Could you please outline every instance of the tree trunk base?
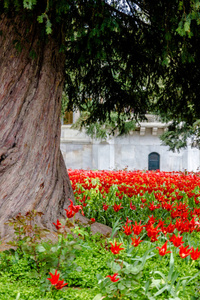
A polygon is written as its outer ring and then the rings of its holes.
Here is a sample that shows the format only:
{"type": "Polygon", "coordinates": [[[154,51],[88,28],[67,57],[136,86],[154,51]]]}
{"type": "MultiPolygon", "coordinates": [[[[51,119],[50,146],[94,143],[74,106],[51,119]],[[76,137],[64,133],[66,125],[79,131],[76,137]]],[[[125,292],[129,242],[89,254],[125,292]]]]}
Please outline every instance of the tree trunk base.
{"type": "MultiPolygon", "coordinates": [[[[90,220],[83,216],[79,213],[77,213],[76,216],[75,226],[78,226],[78,224],[85,226],[91,226],[91,232],[93,235],[97,233],[99,233],[104,237],[110,237],[112,233],[112,228],[106,225],[96,222],[90,225],[90,220]]],[[[16,241],[18,237],[14,234],[14,229],[10,227],[7,231],[7,235],[1,240],[0,249],[0,251],[3,251],[11,249],[15,249],[17,248],[13,246],[8,243],[11,242],[16,241]]],[[[45,235],[43,239],[52,241],[52,243],[54,243],[58,240],[58,236],[57,231],[53,225],[53,229],[51,230],[48,229],[48,231],[45,235]]],[[[66,228],[67,232],[71,233],[70,228],[66,228]]],[[[39,218],[36,223],[36,224],[40,223],[39,218]]],[[[46,228],[42,226],[41,229],[46,229],[46,228]]],[[[10,225],[5,225],[8,226],[10,225]]]]}

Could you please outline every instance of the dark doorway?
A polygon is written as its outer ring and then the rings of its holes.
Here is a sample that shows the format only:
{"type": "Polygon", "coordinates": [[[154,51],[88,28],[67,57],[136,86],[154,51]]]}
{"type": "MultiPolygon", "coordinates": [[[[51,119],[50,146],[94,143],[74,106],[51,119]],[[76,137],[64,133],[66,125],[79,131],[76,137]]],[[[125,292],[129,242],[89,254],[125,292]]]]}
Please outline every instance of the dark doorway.
{"type": "Polygon", "coordinates": [[[158,153],[154,152],[153,152],[149,154],[148,159],[148,170],[159,170],[160,168],[160,155],[158,153]]]}

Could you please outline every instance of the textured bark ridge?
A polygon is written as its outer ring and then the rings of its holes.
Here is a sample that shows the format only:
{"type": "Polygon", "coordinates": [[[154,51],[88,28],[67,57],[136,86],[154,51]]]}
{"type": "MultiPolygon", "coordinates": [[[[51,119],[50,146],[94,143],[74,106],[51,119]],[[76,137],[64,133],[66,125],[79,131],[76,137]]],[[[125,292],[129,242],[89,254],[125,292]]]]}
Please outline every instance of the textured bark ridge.
{"type": "Polygon", "coordinates": [[[63,54],[59,52],[59,48],[55,39],[50,38],[44,43],[40,38],[40,25],[36,22],[30,26],[27,32],[27,24],[19,17],[9,19],[2,15],[0,21],[0,29],[2,33],[0,37],[0,226],[1,238],[7,234],[7,229],[4,223],[10,218],[18,214],[19,212],[23,214],[30,210],[35,209],[44,213],[43,224],[50,229],[52,223],[63,214],[69,203],[69,198],[73,199],[73,192],[60,149],[60,118],[61,98],[63,86],[65,58],[63,54]],[[31,58],[36,52],[36,58],[31,58]]]}

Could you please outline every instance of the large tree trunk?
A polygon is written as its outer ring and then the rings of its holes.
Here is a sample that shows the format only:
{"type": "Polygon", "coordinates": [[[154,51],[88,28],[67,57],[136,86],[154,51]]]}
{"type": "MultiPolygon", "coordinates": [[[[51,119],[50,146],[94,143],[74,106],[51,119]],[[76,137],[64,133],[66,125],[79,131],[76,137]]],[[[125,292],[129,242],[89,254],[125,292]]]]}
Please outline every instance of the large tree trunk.
{"type": "Polygon", "coordinates": [[[64,209],[68,207],[69,198],[73,199],[73,192],[60,149],[60,122],[61,98],[63,87],[65,58],[64,54],[59,53],[59,43],[51,36],[45,43],[40,37],[40,25],[36,22],[27,28],[28,24],[19,17],[10,19],[3,15],[0,21],[0,30],[2,34],[0,38],[0,229],[2,238],[8,233],[4,224],[8,219],[20,213],[35,209],[44,213],[42,224],[50,228],[52,223],[62,216],[64,209]],[[36,52],[36,58],[31,57],[36,52]]]}

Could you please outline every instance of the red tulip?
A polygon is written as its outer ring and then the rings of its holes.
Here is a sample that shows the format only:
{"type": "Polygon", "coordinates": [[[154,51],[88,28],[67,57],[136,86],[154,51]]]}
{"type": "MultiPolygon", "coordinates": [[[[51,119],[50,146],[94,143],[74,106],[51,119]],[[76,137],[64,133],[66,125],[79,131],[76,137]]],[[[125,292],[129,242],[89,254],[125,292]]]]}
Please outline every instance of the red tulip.
{"type": "Polygon", "coordinates": [[[51,277],[52,278],[47,278],[56,289],[61,289],[69,283],[64,283],[64,280],[59,280],[59,278],[60,274],[56,272],[58,271],[56,270],[55,269],[55,274],[49,273],[51,277]]]}
{"type": "Polygon", "coordinates": [[[132,210],[136,210],[136,206],[132,204],[132,200],[130,203],[130,209],[132,210]]]}
{"type": "Polygon", "coordinates": [[[56,228],[58,231],[61,227],[62,226],[59,220],[57,218],[57,223],[53,223],[53,226],[54,224],[56,228]]]}
{"type": "Polygon", "coordinates": [[[104,211],[108,211],[107,210],[109,207],[110,206],[105,204],[107,203],[103,203],[103,207],[104,211]]]}
{"type": "Polygon", "coordinates": [[[132,245],[135,247],[136,247],[144,240],[140,240],[140,237],[136,238],[137,237],[132,238],[134,237],[131,237],[132,241],[132,245]]]}
{"type": "Polygon", "coordinates": [[[162,257],[163,256],[168,253],[171,253],[171,251],[167,251],[167,242],[169,241],[166,241],[164,245],[161,247],[157,247],[155,248],[159,249],[159,253],[162,257]]]}
{"type": "Polygon", "coordinates": [[[60,274],[57,273],[57,270],[55,270],[55,274],[49,273],[51,277],[52,278],[47,278],[51,283],[52,285],[56,285],[58,283],[60,274]]]}
{"type": "Polygon", "coordinates": [[[174,233],[170,239],[170,243],[171,241],[173,243],[175,247],[177,247],[181,246],[184,242],[182,241],[183,237],[178,234],[178,235],[177,237],[174,233]]]}
{"type": "Polygon", "coordinates": [[[179,256],[180,254],[181,258],[184,258],[190,255],[191,253],[191,249],[186,249],[190,246],[189,245],[185,247],[184,248],[182,244],[179,249],[180,251],[179,252],[179,256]]]}
{"type": "Polygon", "coordinates": [[[117,273],[112,274],[114,275],[109,275],[105,277],[111,278],[109,279],[113,282],[117,282],[120,278],[116,278],[116,276],[119,274],[117,273]]]}
{"type": "Polygon", "coordinates": [[[110,249],[113,254],[120,254],[118,253],[122,250],[124,250],[124,248],[120,248],[120,247],[122,244],[121,242],[118,246],[115,240],[115,244],[113,245],[110,241],[111,247],[110,249]]]}
{"type": "Polygon", "coordinates": [[[141,220],[139,224],[138,225],[136,220],[135,222],[135,225],[132,225],[133,231],[135,235],[139,235],[143,229],[143,227],[146,225],[142,225],[141,227],[141,220]]]}
{"type": "Polygon", "coordinates": [[[193,247],[192,246],[191,251],[191,253],[190,253],[192,260],[197,260],[200,256],[200,251],[198,251],[198,247],[195,251],[193,247]]]}
{"type": "Polygon", "coordinates": [[[118,204],[120,205],[114,204],[113,207],[114,211],[117,212],[124,207],[121,207],[122,203],[118,204]]]}
{"type": "Polygon", "coordinates": [[[124,227],[123,225],[125,235],[127,235],[127,236],[131,234],[132,232],[132,226],[127,224],[127,222],[124,227]]]}

